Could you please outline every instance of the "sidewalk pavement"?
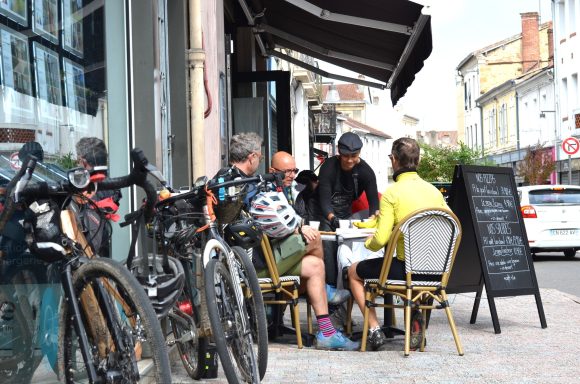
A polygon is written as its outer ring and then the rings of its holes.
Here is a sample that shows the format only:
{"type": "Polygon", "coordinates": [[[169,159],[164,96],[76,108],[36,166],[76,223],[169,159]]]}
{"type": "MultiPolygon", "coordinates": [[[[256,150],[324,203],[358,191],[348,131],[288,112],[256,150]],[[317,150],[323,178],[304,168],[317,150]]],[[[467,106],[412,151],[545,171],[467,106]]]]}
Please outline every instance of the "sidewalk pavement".
{"type": "MultiPolygon", "coordinates": [[[[449,299],[464,350],[464,357],[458,354],[443,310],[433,311],[427,335],[427,344],[425,352],[412,352],[406,359],[403,354],[403,336],[397,336],[391,341],[389,350],[381,352],[355,352],[319,351],[312,348],[297,349],[295,337],[285,336],[282,343],[270,342],[268,368],[263,383],[389,383],[569,383],[580,382],[580,341],[580,298],[552,289],[540,289],[541,297],[548,327],[542,330],[534,295],[496,298],[495,302],[501,329],[501,334],[495,335],[487,300],[482,298],[476,323],[469,324],[475,293],[450,295],[449,299]]],[[[176,359],[173,366],[173,383],[188,383],[193,382],[187,375],[180,360],[176,359]]],[[[362,330],[362,316],[356,306],[353,310],[356,331],[362,330]]],[[[203,383],[228,383],[220,367],[218,378],[198,382],[203,383]]],[[[402,310],[396,313],[398,324],[402,324],[402,310]]],[[[305,327],[305,308],[301,308],[302,323],[305,327]]],[[[286,317],[285,324],[290,324],[290,320],[286,317]]]]}

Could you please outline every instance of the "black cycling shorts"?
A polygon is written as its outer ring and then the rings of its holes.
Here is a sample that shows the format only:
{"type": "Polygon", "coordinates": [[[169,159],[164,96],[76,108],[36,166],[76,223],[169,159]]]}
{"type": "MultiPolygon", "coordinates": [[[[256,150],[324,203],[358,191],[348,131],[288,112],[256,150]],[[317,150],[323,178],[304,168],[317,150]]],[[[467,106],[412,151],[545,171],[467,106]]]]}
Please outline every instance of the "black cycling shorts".
{"type": "MultiPolygon", "coordinates": [[[[376,258],[360,261],[356,268],[356,274],[362,279],[378,279],[381,271],[384,260],[384,258],[376,258]]],[[[398,259],[394,258],[392,262],[388,276],[388,280],[406,280],[405,266],[405,262],[398,259]]],[[[412,280],[417,281],[437,281],[441,280],[441,275],[427,274],[413,274],[412,280]]]]}
{"type": "MultiPolygon", "coordinates": [[[[369,259],[359,262],[356,268],[356,272],[358,276],[362,279],[374,279],[379,277],[382,267],[385,258],[372,258],[374,259],[369,259]]],[[[388,277],[389,279],[394,280],[405,280],[405,263],[395,258],[392,262],[388,277]]]]}

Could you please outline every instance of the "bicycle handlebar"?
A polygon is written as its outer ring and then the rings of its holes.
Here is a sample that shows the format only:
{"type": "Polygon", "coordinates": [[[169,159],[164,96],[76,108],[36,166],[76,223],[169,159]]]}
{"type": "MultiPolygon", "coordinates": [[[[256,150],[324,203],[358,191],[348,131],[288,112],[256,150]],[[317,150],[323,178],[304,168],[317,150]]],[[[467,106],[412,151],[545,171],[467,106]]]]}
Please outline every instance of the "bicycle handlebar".
{"type": "MultiPolygon", "coordinates": [[[[36,157],[30,156],[26,167],[22,167],[16,175],[11,179],[6,188],[6,203],[4,209],[0,215],[0,232],[3,230],[6,223],[12,215],[15,208],[15,204],[19,202],[20,195],[31,197],[43,197],[82,192],[89,191],[92,187],[90,183],[86,188],[78,188],[72,185],[68,180],[64,180],[56,184],[49,184],[42,182],[31,185],[26,185],[31,176],[37,161],[36,157]],[[12,190],[16,188],[13,199],[12,190]]],[[[154,209],[157,198],[157,194],[154,186],[147,179],[147,174],[157,170],[154,166],[150,164],[140,148],[136,148],[131,151],[131,158],[133,163],[133,167],[129,175],[120,177],[106,179],[98,183],[99,190],[114,190],[136,185],[142,188],[146,192],[147,199],[144,210],[146,220],[150,220],[153,216],[154,209]]]]}
{"type": "Polygon", "coordinates": [[[261,183],[272,182],[281,183],[284,177],[284,172],[277,172],[275,173],[267,173],[245,178],[235,178],[237,179],[222,182],[210,181],[205,185],[197,187],[190,191],[169,197],[161,201],[157,202],[156,207],[165,206],[172,204],[179,200],[188,199],[195,197],[200,189],[206,188],[213,191],[233,186],[252,183],[261,183]]]}
{"type": "Polygon", "coordinates": [[[133,162],[133,168],[130,174],[126,176],[105,179],[98,184],[100,190],[112,190],[124,188],[133,185],[141,187],[146,192],[146,203],[144,209],[145,218],[148,222],[153,216],[154,209],[157,198],[157,193],[152,183],[147,180],[147,174],[154,171],[157,171],[155,167],[149,163],[142,150],[138,148],[134,148],[131,152],[131,158],[133,162]]]}

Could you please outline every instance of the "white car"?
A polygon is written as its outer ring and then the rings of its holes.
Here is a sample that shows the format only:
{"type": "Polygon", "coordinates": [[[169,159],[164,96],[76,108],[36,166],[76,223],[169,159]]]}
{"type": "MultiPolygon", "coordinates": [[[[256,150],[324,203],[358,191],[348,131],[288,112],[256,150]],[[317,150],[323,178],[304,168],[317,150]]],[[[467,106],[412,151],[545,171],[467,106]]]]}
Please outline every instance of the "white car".
{"type": "Polygon", "coordinates": [[[563,251],[565,256],[571,258],[576,255],[576,251],[580,249],[580,186],[566,185],[537,185],[517,188],[521,206],[521,210],[530,247],[532,254],[543,251],[563,251]]]}

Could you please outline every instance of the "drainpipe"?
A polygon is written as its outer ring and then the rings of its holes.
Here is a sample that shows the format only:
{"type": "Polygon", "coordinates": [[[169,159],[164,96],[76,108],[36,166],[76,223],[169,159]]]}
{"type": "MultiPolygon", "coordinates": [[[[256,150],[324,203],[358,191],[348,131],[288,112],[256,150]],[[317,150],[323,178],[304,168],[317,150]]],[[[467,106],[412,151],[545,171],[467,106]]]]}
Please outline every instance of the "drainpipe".
{"type": "Polygon", "coordinates": [[[191,145],[191,152],[193,180],[192,181],[205,174],[205,148],[204,143],[205,139],[204,122],[205,99],[203,74],[204,70],[205,53],[202,47],[202,27],[201,0],[189,0],[189,16],[190,20],[189,37],[190,44],[187,54],[190,84],[190,113],[191,145]]]}
{"type": "MultiPolygon", "coordinates": [[[[520,131],[519,110],[519,95],[517,91],[515,92],[516,110],[515,108],[516,116],[516,149],[518,156],[518,161],[522,159],[519,159],[520,155],[519,150],[520,152],[520,131]]],[[[540,100],[540,98],[537,99],[540,100]]]]}

